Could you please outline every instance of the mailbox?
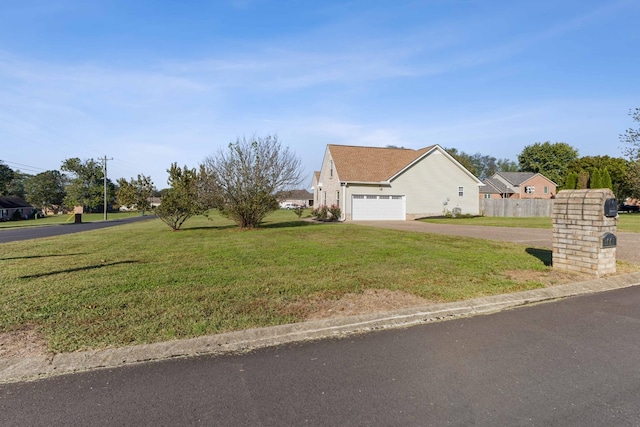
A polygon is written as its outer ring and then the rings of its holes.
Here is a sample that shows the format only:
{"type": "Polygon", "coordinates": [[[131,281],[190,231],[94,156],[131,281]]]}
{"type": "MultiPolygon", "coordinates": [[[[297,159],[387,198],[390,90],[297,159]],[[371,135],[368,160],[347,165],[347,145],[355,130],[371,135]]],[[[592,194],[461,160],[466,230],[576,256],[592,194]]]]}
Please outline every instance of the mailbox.
{"type": "Polygon", "coordinates": [[[615,235],[611,233],[605,233],[602,237],[601,242],[601,246],[603,249],[610,248],[615,248],[617,244],[617,239],[615,235]]]}
{"type": "Polygon", "coordinates": [[[616,217],[618,213],[618,211],[617,200],[614,198],[610,198],[605,200],[604,207],[604,213],[605,217],[616,217]]]}

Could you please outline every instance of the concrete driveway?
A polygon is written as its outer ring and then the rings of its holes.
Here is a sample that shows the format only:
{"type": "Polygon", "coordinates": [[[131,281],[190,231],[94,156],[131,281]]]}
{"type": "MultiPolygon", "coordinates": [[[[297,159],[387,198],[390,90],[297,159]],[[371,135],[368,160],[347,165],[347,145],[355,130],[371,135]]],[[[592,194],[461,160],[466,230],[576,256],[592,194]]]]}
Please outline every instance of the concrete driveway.
{"type": "MultiPolygon", "coordinates": [[[[527,245],[532,247],[552,249],[552,229],[500,227],[460,225],[450,224],[437,224],[418,221],[354,221],[353,224],[413,232],[431,233],[445,235],[460,236],[490,240],[510,242],[527,245]]],[[[640,264],[640,250],[638,242],[640,237],[639,233],[617,232],[617,259],[631,263],[640,264]]]]}

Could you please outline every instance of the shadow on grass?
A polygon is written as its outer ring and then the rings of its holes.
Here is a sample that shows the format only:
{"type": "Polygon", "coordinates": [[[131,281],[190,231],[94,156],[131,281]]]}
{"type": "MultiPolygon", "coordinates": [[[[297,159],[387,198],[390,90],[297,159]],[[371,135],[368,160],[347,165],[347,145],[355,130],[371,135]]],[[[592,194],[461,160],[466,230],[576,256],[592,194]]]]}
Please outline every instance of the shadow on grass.
{"type": "Polygon", "coordinates": [[[261,224],[259,228],[271,229],[274,228],[288,228],[295,227],[314,226],[320,223],[306,221],[302,220],[295,220],[293,221],[279,222],[271,223],[267,223],[261,224]]]}
{"type": "Polygon", "coordinates": [[[68,256],[85,255],[81,253],[72,253],[70,254],[60,254],[40,255],[22,256],[10,257],[0,258],[0,261],[10,260],[29,259],[43,258],[56,257],[64,257],[68,256]]]}
{"type": "Polygon", "coordinates": [[[58,274],[69,273],[92,270],[97,269],[124,264],[130,264],[137,263],[140,261],[128,260],[126,261],[121,261],[109,263],[105,263],[96,265],[74,268],[37,274],[31,275],[20,276],[20,278],[25,279],[38,278],[50,276],[58,274]]]}
{"type": "Polygon", "coordinates": [[[529,248],[527,248],[526,251],[529,254],[537,258],[543,262],[545,266],[552,266],[552,251],[547,249],[529,248]]]}
{"type": "MultiPolygon", "coordinates": [[[[207,226],[183,227],[177,232],[183,231],[187,231],[208,230],[221,230],[237,228],[237,225],[233,224],[229,224],[231,225],[214,226],[216,225],[207,226]]],[[[169,230],[172,231],[174,230],[169,230]]]]}

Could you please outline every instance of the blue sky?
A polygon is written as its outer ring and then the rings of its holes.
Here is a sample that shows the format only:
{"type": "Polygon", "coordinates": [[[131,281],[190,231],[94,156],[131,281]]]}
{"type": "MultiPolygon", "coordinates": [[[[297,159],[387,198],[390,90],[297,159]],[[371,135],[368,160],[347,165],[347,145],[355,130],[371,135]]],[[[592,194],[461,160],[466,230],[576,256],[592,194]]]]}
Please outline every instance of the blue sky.
{"type": "Polygon", "coordinates": [[[0,159],[11,167],[32,173],[59,168],[63,159],[109,157],[109,178],[150,175],[158,188],[166,188],[166,170],[172,162],[193,167],[240,136],[275,134],[301,158],[309,186],[313,170],[319,169],[327,143],[375,146],[396,145],[414,149],[434,144],[515,160],[526,145],[549,140],[568,142],[583,155],[622,156],[618,135],[635,124],[628,115],[629,109],[640,107],[640,3],[636,0],[603,1],[347,0],[299,1],[239,0],[197,1],[141,0],[0,0],[0,159]]]}

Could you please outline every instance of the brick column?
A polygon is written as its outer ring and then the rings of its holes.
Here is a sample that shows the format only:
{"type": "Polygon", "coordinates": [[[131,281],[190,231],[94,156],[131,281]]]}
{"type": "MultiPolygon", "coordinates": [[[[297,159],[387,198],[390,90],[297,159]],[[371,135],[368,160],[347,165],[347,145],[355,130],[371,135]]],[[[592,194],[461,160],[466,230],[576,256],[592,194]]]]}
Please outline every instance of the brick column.
{"type": "Polygon", "coordinates": [[[608,202],[615,207],[606,212],[605,207],[607,200],[616,198],[610,189],[589,189],[585,190],[563,190],[558,193],[554,202],[552,218],[553,224],[553,268],[592,274],[598,277],[616,272],[616,243],[617,215],[615,201],[608,202]]]}

